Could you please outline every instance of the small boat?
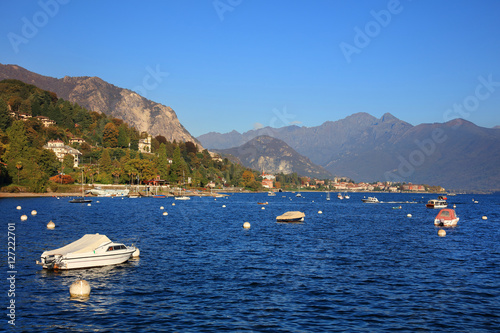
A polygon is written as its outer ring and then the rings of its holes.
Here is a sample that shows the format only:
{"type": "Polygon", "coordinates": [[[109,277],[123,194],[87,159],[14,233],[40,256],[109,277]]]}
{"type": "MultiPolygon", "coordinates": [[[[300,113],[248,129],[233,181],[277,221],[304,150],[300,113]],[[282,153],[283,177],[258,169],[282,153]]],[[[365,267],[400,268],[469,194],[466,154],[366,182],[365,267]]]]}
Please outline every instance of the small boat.
{"type": "Polygon", "coordinates": [[[268,194],[268,196],[276,196],[275,192],[271,191],[269,191],[268,194]]]}
{"type": "Polygon", "coordinates": [[[153,198],[166,198],[166,195],[160,195],[162,194],[158,195],[153,195],[153,198]]]}
{"type": "Polygon", "coordinates": [[[447,202],[444,200],[436,199],[432,199],[431,201],[430,199],[426,205],[427,208],[432,208],[436,209],[441,208],[446,208],[447,206],[447,202]]]}
{"type": "Polygon", "coordinates": [[[41,256],[41,261],[35,262],[40,265],[45,269],[58,269],[62,270],[86,268],[120,264],[128,260],[137,249],[135,246],[126,246],[122,243],[112,242],[107,236],[98,234],[86,234],[81,238],[63,247],[56,249],[43,252],[41,256]]]}
{"type": "Polygon", "coordinates": [[[350,199],[350,196],[347,194],[345,194],[344,197],[344,199],[350,199]]]}
{"type": "Polygon", "coordinates": [[[268,202],[258,202],[259,205],[268,205],[268,202]]]}
{"type": "Polygon", "coordinates": [[[444,208],[446,209],[441,209],[434,221],[434,225],[437,226],[451,227],[456,226],[459,220],[459,216],[456,216],[456,212],[452,209],[444,208]]]}
{"type": "Polygon", "coordinates": [[[326,200],[329,201],[330,201],[330,192],[327,192],[326,200]]]}
{"type": "Polygon", "coordinates": [[[281,215],[276,218],[277,222],[300,222],[304,221],[305,214],[303,212],[297,211],[290,211],[281,215]]]}
{"type": "Polygon", "coordinates": [[[187,196],[177,196],[173,199],[178,200],[190,200],[191,198],[187,196]]]}
{"type": "Polygon", "coordinates": [[[337,197],[339,198],[337,199],[343,200],[344,198],[341,193],[338,193],[337,197]]]}
{"type": "Polygon", "coordinates": [[[302,196],[299,192],[298,194],[297,192],[296,197],[302,197],[302,196]]]}
{"type": "Polygon", "coordinates": [[[447,197],[444,195],[442,195],[437,197],[439,198],[437,199],[442,200],[447,200],[447,197]]]}
{"type": "Polygon", "coordinates": [[[367,197],[369,198],[364,198],[361,200],[365,203],[379,203],[379,200],[375,197],[367,197]]]}
{"type": "Polygon", "coordinates": [[[392,207],[392,209],[402,209],[402,206],[395,206],[397,207],[392,207]]]}
{"type": "Polygon", "coordinates": [[[82,175],[81,188],[81,192],[82,196],[79,198],[75,198],[71,200],[69,200],[69,203],[89,203],[93,201],[90,199],[86,199],[84,194],[83,175],[83,169],[82,171],[82,175]]]}

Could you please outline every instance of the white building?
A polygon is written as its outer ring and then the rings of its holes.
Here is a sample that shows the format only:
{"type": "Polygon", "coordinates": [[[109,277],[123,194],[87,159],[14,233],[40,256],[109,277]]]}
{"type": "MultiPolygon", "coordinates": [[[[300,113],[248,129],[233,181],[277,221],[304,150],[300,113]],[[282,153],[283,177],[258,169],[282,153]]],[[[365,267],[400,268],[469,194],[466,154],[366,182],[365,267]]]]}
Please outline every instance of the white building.
{"type": "Polygon", "coordinates": [[[139,139],[138,146],[138,148],[139,152],[146,153],[151,153],[151,143],[152,139],[151,135],[148,135],[148,137],[144,139],[139,139]]]}
{"type": "Polygon", "coordinates": [[[82,155],[80,151],[64,144],[65,143],[61,140],[52,140],[47,143],[48,144],[43,146],[43,148],[53,150],[56,155],[56,156],[61,163],[63,161],[65,156],[69,154],[73,156],[74,162],[73,168],[77,168],[79,164],[79,155],[82,155]]]}

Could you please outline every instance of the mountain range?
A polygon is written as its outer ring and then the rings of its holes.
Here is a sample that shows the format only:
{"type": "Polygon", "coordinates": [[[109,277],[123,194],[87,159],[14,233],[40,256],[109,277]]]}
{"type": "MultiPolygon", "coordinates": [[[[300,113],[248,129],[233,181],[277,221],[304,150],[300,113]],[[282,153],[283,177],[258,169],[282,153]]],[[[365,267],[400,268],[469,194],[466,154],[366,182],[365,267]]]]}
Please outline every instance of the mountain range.
{"type": "Polygon", "coordinates": [[[250,168],[268,173],[275,174],[281,173],[288,174],[295,172],[300,175],[314,177],[321,179],[332,178],[332,175],[322,167],[312,163],[309,158],[303,156],[298,153],[283,141],[272,137],[263,135],[254,138],[238,147],[218,150],[214,150],[223,156],[230,155],[236,157],[238,162],[250,168]]]}
{"type": "MultiPolygon", "coordinates": [[[[484,190],[500,190],[500,131],[496,128],[484,128],[462,119],[456,119],[445,123],[423,124],[414,126],[387,113],[379,119],[365,113],[358,113],[337,121],[329,121],[315,127],[288,126],[280,128],[267,127],[242,133],[234,131],[224,134],[211,132],[196,138],[208,149],[226,149],[232,146],[239,146],[261,135],[266,135],[283,141],[295,150],[334,175],[348,177],[358,181],[387,181],[439,185],[451,189],[484,190]]],[[[233,152],[241,150],[233,148],[233,152]]]]}
{"type": "Polygon", "coordinates": [[[141,132],[145,131],[154,136],[162,135],[169,141],[190,141],[198,143],[196,139],[181,125],[174,110],[167,106],[154,102],[143,97],[133,91],[115,86],[97,77],[73,77],[55,78],[41,75],[27,70],[17,65],[8,65],[0,64],[0,79],[17,79],[24,82],[55,93],[59,97],[93,111],[106,114],[123,120],[141,132]]]}

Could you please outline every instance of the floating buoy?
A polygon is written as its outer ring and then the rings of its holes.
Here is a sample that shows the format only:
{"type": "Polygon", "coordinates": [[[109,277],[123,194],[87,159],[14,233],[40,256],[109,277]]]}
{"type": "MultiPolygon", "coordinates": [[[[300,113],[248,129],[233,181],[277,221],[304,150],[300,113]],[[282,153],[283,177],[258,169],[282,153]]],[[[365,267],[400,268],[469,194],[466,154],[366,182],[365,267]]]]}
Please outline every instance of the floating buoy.
{"type": "Polygon", "coordinates": [[[139,257],[140,253],[140,251],[137,247],[136,250],[133,252],[132,257],[139,257]]]}
{"type": "Polygon", "coordinates": [[[455,205],[454,203],[453,208],[456,208],[456,204],[455,205]]]}
{"type": "Polygon", "coordinates": [[[319,212],[318,210],[318,214],[322,214],[322,213],[321,209],[319,212]]]}
{"type": "Polygon", "coordinates": [[[163,215],[166,216],[168,215],[168,212],[163,212],[163,215]]]}
{"type": "Polygon", "coordinates": [[[262,210],[265,210],[265,207],[261,207],[262,210]]]}
{"type": "Polygon", "coordinates": [[[475,204],[479,203],[477,202],[479,201],[474,201],[475,204]]]}
{"type": "Polygon", "coordinates": [[[21,206],[17,206],[16,208],[17,210],[21,210],[22,209],[21,206]]]}
{"type": "Polygon", "coordinates": [[[37,216],[37,211],[36,210],[32,210],[31,215],[35,216],[36,214],[37,216]]]}
{"type": "Polygon", "coordinates": [[[225,208],[226,206],[227,205],[222,205],[222,208],[225,208]]]}
{"type": "Polygon", "coordinates": [[[28,215],[23,215],[19,218],[23,221],[26,221],[28,217],[26,216],[28,215]]]}
{"type": "Polygon", "coordinates": [[[55,225],[53,221],[51,221],[47,224],[47,228],[50,229],[54,229],[55,227],[55,225]]]}
{"type": "Polygon", "coordinates": [[[487,220],[487,216],[482,216],[483,221],[484,220],[487,220]]]}
{"type": "Polygon", "coordinates": [[[160,210],[163,210],[165,208],[162,206],[161,205],[160,210]]]}
{"type": "Polygon", "coordinates": [[[172,206],[175,206],[175,203],[172,203],[172,206]]]}
{"type": "Polygon", "coordinates": [[[410,218],[412,217],[412,214],[407,214],[407,217],[410,218]]]}
{"type": "Polygon", "coordinates": [[[251,226],[249,222],[244,222],[243,226],[245,229],[249,229],[251,226]]]}
{"type": "Polygon", "coordinates": [[[100,203],[100,201],[96,201],[96,203],[100,203]]]}
{"type": "Polygon", "coordinates": [[[440,229],[438,232],[438,236],[443,237],[447,236],[446,235],[446,231],[444,229],[440,229]]]}
{"type": "Polygon", "coordinates": [[[69,291],[72,297],[76,297],[89,296],[91,290],[90,286],[88,282],[84,280],[77,280],[71,284],[69,291]]]}
{"type": "Polygon", "coordinates": [[[88,203],[87,206],[91,206],[91,203],[88,203]]]}

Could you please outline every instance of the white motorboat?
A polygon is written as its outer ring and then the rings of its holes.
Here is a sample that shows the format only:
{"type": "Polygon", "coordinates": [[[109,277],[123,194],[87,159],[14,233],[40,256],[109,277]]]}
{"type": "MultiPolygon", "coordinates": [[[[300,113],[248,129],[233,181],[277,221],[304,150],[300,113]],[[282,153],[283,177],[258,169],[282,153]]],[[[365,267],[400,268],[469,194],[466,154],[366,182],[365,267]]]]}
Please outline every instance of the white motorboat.
{"type": "Polygon", "coordinates": [[[173,199],[178,200],[191,200],[191,198],[187,196],[177,196],[173,199]]]}
{"type": "Polygon", "coordinates": [[[364,198],[361,200],[365,203],[379,203],[379,200],[375,197],[367,197],[369,198],[364,198]]]}
{"type": "Polygon", "coordinates": [[[451,227],[456,226],[459,220],[459,217],[458,217],[453,209],[449,209],[445,208],[447,209],[441,209],[434,221],[434,224],[437,226],[451,227]]]}
{"type": "Polygon", "coordinates": [[[35,262],[40,265],[45,269],[58,269],[62,270],[86,268],[120,264],[127,261],[137,249],[135,246],[126,246],[122,243],[112,242],[107,236],[98,234],[86,234],[81,238],[63,247],[56,249],[43,252],[41,256],[41,261],[35,262]]]}
{"type": "Polygon", "coordinates": [[[337,197],[339,198],[337,199],[343,200],[344,199],[341,193],[338,193],[337,197]]]}
{"type": "Polygon", "coordinates": [[[271,191],[269,191],[268,194],[268,196],[276,196],[275,192],[271,191]]]}
{"type": "Polygon", "coordinates": [[[447,206],[447,201],[438,199],[432,199],[431,201],[430,199],[426,205],[427,208],[436,208],[434,209],[442,208],[446,208],[447,206]]]}
{"type": "Polygon", "coordinates": [[[304,221],[305,214],[303,212],[297,211],[289,211],[277,217],[277,222],[300,222],[304,221]]]}

